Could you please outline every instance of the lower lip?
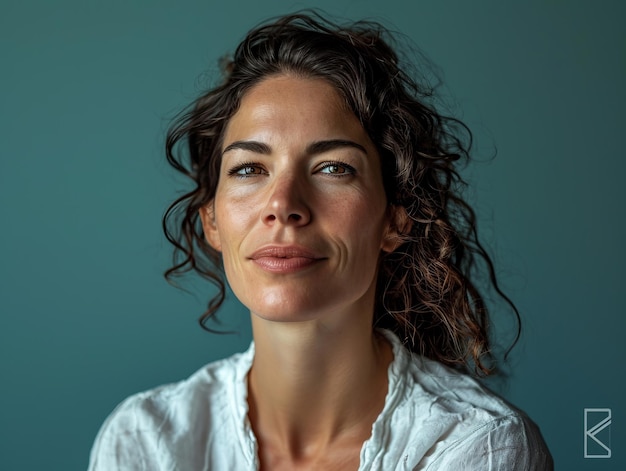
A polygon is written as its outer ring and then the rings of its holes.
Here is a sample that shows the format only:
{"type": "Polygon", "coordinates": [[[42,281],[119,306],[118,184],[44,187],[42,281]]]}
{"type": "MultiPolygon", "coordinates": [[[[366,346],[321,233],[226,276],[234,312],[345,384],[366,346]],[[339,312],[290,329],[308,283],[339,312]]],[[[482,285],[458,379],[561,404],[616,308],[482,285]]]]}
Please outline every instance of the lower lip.
{"type": "Polygon", "coordinates": [[[271,257],[260,257],[252,260],[255,264],[265,271],[273,273],[293,273],[310,267],[321,261],[321,259],[317,259],[304,257],[293,257],[289,258],[271,257]]]}

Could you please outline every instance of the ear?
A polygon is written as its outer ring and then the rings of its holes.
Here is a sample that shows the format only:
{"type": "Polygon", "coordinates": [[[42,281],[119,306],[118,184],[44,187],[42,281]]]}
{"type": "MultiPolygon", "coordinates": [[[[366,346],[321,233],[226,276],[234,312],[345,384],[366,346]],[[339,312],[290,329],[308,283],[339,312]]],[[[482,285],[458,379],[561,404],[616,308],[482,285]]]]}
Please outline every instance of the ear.
{"type": "Polygon", "coordinates": [[[384,233],[381,248],[384,251],[389,253],[394,251],[407,240],[407,237],[412,228],[413,222],[403,206],[389,205],[388,207],[387,226],[384,233]]]}
{"type": "Polygon", "coordinates": [[[200,209],[199,212],[205,237],[209,245],[217,251],[221,251],[221,243],[215,218],[214,201],[212,200],[200,209]]]}

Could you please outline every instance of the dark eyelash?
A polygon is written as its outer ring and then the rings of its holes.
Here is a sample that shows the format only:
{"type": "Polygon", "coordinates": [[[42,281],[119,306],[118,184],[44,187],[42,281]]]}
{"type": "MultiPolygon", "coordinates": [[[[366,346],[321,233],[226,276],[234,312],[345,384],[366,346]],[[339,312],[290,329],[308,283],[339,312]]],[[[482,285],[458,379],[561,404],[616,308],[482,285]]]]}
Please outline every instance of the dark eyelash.
{"type": "MultiPolygon", "coordinates": [[[[356,169],[352,166],[344,162],[336,161],[328,161],[322,163],[320,171],[324,169],[331,166],[335,166],[340,167],[345,169],[345,172],[340,174],[335,174],[329,173],[328,175],[336,177],[342,177],[354,175],[356,174],[356,169]]],[[[253,167],[255,168],[259,167],[259,164],[255,162],[244,162],[237,165],[228,170],[227,175],[230,176],[239,176],[241,177],[246,176],[238,174],[238,172],[247,167],[253,167]]]]}
{"type": "MultiPolygon", "coordinates": [[[[235,166],[228,170],[227,174],[228,176],[237,175],[238,172],[244,168],[249,167],[259,167],[259,164],[254,162],[245,162],[235,166]]],[[[238,176],[242,176],[244,175],[240,175],[238,176]]]]}
{"type": "Polygon", "coordinates": [[[341,177],[350,175],[354,175],[357,173],[354,167],[344,162],[336,161],[327,161],[322,164],[322,169],[326,168],[330,166],[335,166],[342,167],[347,171],[342,174],[328,174],[337,177],[341,177]]]}

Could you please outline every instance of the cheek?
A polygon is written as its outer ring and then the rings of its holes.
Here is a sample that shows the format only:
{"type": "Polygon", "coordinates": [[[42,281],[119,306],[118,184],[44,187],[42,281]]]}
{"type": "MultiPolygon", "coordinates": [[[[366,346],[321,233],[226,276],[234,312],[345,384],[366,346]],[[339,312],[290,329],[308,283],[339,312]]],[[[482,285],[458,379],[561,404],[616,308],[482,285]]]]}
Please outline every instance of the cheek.
{"type": "Polygon", "coordinates": [[[370,198],[346,198],[334,202],[334,210],[328,214],[327,222],[334,227],[333,232],[348,245],[349,252],[356,252],[365,255],[373,255],[378,256],[386,226],[386,208],[383,201],[370,198]]]}
{"type": "Polygon", "coordinates": [[[233,268],[242,249],[242,245],[244,241],[252,231],[254,224],[257,219],[257,211],[253,199],[245,199],[242,201],[221,195],[216,195],[216,225],[221,245],[221,250],[224,263],[224,267],[228,274],[229,268],[233,268]]]}

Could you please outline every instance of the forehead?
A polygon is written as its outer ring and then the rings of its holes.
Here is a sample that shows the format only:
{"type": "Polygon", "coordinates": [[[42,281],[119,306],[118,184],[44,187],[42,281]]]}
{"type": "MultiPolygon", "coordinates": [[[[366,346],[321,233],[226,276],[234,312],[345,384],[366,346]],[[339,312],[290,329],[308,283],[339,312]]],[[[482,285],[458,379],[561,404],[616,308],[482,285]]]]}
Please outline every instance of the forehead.
{"type": "Polygon", "coordinates": [[[319,78],[304,78],[285,75],[268,77],[252,87],[243,97],[237,111],[230,120],[227,126],[223,142],[226,146],[229,141],[246,138],[247,134],[261,135],[270,131],[281,131],[285,138],[290,132],[301,138],[313,138],[315,133],[323,137],[339,137],[343,135],[364,138],[365,133],[359,121],[336,88],[327,81],[319,78]]]}
{"type": "Polygon", "coordinates": [[[317,77],[303,77],[290,74],[278,74],[264,78],[249,89],[244,95],[241,102],[241,106],[249,105],[260,102],[277,100],[286,103],[293,100],[317,102],[322,101],[327,105],[332,104],[334,109],[348,111],[346,104],[337,88],[327,80],[317,77]]]}

